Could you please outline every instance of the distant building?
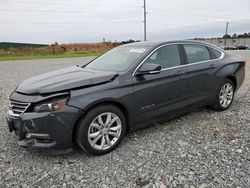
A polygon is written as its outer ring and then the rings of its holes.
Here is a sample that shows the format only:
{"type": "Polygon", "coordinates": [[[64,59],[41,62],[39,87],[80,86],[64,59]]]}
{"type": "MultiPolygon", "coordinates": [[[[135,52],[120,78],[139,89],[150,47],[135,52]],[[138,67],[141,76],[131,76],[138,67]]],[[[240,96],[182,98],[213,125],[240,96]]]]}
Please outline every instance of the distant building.
{"type": "Polygon", "coordinates": [[[227,46],[233,46],[246,45],[250,47],[250,38],[226,38],[228,39],[222,38],[210,38],[206,39],[196,39],[204,42],[210,43],[217,46],[225,46],[225,43],[226,45],[227,46]],[[225,42],[226,39],[226,43],[225,42]]]}

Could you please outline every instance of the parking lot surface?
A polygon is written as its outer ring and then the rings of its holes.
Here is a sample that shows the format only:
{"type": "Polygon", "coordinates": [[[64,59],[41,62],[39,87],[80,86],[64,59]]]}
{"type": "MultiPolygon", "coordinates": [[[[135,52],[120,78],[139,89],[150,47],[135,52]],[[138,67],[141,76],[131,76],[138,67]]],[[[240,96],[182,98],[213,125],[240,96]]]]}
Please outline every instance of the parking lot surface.
{"type": "Polygon", "coordinates": [[[115,151],[103,156],[94,156],[88,155],[75,146],[73,153],[62,155],[54,155],[39,151],[27,150],[18,146],[15,140],[8,130],[5,119],[8,103],[8,97],[21,81],[32,76],[42,73],[77,64],[82,64],[92,58],[73,58],[38,60],[0,62],[0,187],[162,187],[182,187],[189,188],[198,187],[202,188],[209,187],[250,187],[250,63],[250,51],[235,51],[234,53],[240,54],[248,60],[244,85],[237,91],[233,105],[225,112],[215,112],[206,108],[200,109],[168,121],[155,122],[152,126],[145,129],[130,133],[125,138],[121,144],[115,151]]]}

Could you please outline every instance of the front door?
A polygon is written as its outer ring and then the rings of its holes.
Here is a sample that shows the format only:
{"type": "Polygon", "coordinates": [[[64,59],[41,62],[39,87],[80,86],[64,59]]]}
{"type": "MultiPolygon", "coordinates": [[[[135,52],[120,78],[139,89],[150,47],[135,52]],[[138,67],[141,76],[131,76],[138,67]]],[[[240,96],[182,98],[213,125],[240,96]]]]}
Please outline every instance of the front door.
{"type": "Polygon", "coordinates": [[[186,67],[182,66],[184,62],[180,52],[181,52],[180,45],[166,45],[159,48],[152,53],[143,63],[155,63],[161,65],[162,69],[159,74],[154,74],[139,76],[133,76],[133,86],[136,111],[136,118],[138,122],[147,120],[184,106],[186,105],[187,91],[187,82],[186,67]]]}

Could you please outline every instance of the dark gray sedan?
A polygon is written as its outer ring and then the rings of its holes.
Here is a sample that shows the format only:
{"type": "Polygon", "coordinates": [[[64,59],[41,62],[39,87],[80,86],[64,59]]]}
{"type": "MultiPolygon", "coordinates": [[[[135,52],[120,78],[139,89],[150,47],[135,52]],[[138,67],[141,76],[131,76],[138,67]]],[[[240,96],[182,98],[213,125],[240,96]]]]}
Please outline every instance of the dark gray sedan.
{"type": "Polygon", "coordinates": [[[209,106],[218,111],[227,110],[233,102],[235,91],[242,85],[245,75],[245,61],[214,46],[204,43],[193,41],[173,41],[171,42],[141,43],[135,43],[118,47],[113,49],[91,61],[88,65],[70,67],[31,78],[22,82],[10,96],[10,106],[7,117],[9,129],[17,139],[20,146],[38,149],[45,149],[62,153],[71,151],[74,141],[87,152],[98,155],[107,153],[114,149],[120,142],[127,132],[143,127],[145,123],[160,118],[166,118],[173,114],[202,106],[209,106]]]}

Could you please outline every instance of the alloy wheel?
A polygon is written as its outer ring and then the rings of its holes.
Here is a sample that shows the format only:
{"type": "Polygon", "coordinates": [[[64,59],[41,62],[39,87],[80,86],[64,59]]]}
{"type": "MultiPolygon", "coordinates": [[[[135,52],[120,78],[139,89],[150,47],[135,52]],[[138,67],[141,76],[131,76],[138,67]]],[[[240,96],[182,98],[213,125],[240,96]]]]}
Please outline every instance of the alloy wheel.
{"type": "Polygon", "coordinates": [[[227,108],[231,103],[233,99],[234,92],[234,88],[233,87],[230,83],[227,83],[223,85],[220,91],[219,98],[220,105],[224,108],[227,108]]]}
{"type": "Polygon", "coordinates": [[[120,138],[122,129],[122,124],[120,118],[115,114],[110,112],[106,112],[99,115],[92,121],[88,130],[88,140],[90,144],[94,149],[101,150],[106,150],[113,146],[118,140],[120,138]]]}

